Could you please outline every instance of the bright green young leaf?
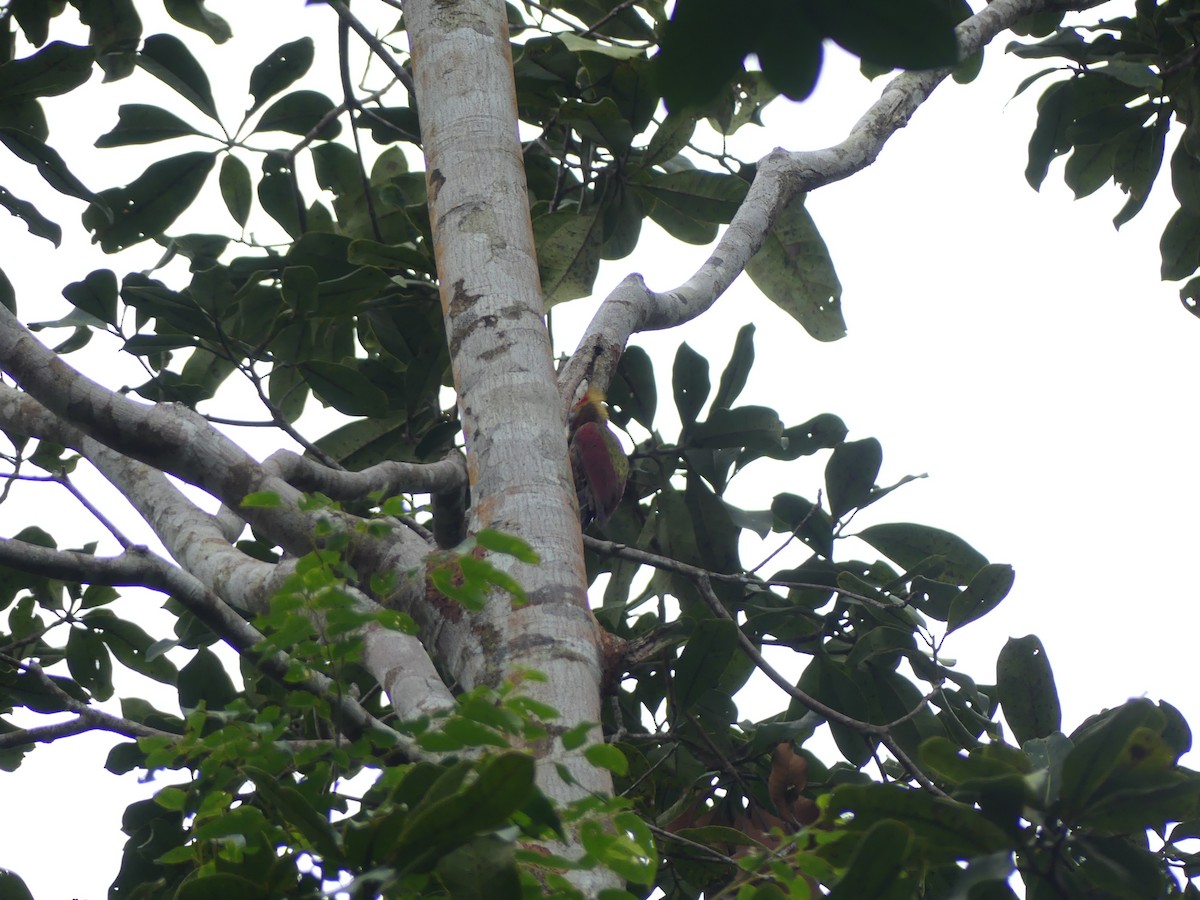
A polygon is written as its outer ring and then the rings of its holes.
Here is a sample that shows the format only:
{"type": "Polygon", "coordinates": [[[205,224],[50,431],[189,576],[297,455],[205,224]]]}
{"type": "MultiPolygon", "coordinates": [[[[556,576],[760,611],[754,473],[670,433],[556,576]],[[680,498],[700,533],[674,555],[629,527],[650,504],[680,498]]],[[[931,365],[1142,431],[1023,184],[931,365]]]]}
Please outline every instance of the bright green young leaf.
{"type": "Polygon", "coordinates": [[[487,528],[476,532],[474,536],[476,543],[481,547],[490,551],[511,556],[520,561],[527,564],[537,564],[539,557],[529,544],[517,536],[493,529],[487,528]]]}
{"type": "Polygon", "coordinates": [[[261,491],[248,494],[242,499],[240,506],[247,509],[254,508],[278,508],[281,504],[281,499],[278,493],[271,491],[261,491]]]}
{"type": "Polygon", "coordinates": [[[595,744],[588,747],[584,753],[585,757],[595,766],[606,769],[620,776],[627,774],[628,770],[628,763],[624,755],[618,748],[611,744],[595,744]]]}

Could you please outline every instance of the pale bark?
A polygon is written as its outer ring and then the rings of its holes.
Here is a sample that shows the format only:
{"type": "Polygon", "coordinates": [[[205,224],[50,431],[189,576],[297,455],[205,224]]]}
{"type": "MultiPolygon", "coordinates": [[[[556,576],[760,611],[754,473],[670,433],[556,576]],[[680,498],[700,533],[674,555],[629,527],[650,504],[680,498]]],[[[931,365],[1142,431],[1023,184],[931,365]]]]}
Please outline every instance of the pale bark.
{"type": "MultiPolygon", "coordinates": [[[[475,527],[490,526],[522,536],[541,556],[539,566],[517,565],[500,558],[529,594],[530,604],[514,609],[507,595],[494,597],[473,625],[482,636],[486,655],[451,657],[445,662],[467,686],[533,668],[548,676],[545,683],[526,682],[524,690],[562,712],[561,728],[599,720],[601,665],[598,627],[587,608],[585,574],[575,498],[542,303],[517,123],[515,93],[504,4],[495,0],[409,0],[404,8],[412,49],[441,296],[467,448],[475,527]]],[[[611,793],[610,778],[556,743],[540,748],[539,786],[556,799],[573,799],[588,792],[611,793]],[[552,765],[566,765],[578,784],[565,785],[552,765]]]]}

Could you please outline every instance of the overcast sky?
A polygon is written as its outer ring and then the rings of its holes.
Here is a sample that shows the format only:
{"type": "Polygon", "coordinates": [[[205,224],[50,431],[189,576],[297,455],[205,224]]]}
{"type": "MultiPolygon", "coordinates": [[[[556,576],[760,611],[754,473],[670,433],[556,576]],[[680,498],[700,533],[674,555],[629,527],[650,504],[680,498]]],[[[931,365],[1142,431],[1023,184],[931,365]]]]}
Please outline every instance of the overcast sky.
{"type": "MultiPolygon", "coordinates": [[[[883,443],[882,485],[908,474],[929,474],[870,509],[855,525],[910,520],[955,531],[992,560],[1016,566],[1016,586],[998,610],[951,637],[945,651],[981,682],[993,681],[995,655],[1008,637],[1038,633],[1055,668],[1068,732],[1087,715],[1136,695],[1169,700],[1200,723],[1192,664],[1198,591],[1193,573],[1200,493],[1194,460],[1200,428],[1193,396],[1200,322],[1182,310],[1175,287],[1158,281],[1158,236],[1173,207],[1169,183],[1162,180],[1143,214],[1116,234],[1110,222],[1125,198],[1112,186],[1078,203],[1061,184],[1061,161],[1038,195],[1022,176],[1038,88],[1008,102],[1019,80],[1041,66],[1002,55],[1003,39],[990,49],[981,79],[969,86],[943,85],[869,170],[808,198],[842,278],[848,337],[834,344],[819,344],[764,300],[744,276],[704,319],[676,331],[637,337],[665,376],[682,339],[709,357],[718,376],[739,326],[756,323],[757,363],[741,402],[772,405],[790,426],[823,411],[841,415],[855,439],[874,435],[883,443]]],[[[120,859],[119,814],[130,800],[151,790],[100,768],[110,738],[83,737],[36,749],[15,776],[0,773],[0,866],[18,870],[38,898],[103,898],[120,859]]],[[[853,66],[833,53],[814,98],[801,106],[772,109],[755,151],[815,148],[839,141],[883,86],[858,79],[853,66]]],[[[53,300],[62,285],[103,264],[77,238],[56,254],[14,220],[2,219],[0,240],[18,251],[0,262],[16,284],[23,318],[50,318],[65,311],[53,300]]],[[[290,14],[272,17],[270,30],[242,27],[234,4],[212,4],[230,15],[241,52],[234,102],[247,69],[277,44],[328,27],[328,13],[289,2],[290,14]]],[[[706,251],[650,237],[635,257],[607,265],[596,291],[599,297],[629,271],[641,271],[656,290],[684,281],[706,251]]],[[[735,480],[731,499],[759,509],[780,489],[814,497],[821,484],[824,457],[770,470],[768,482],[735,480]]],[[[122,151],[95,152],[67,154],[90,186],[114,184],[122,151]]],[[[594,304],[583,300],[555,317],[556,350],[571,350],[594,304]]],[[[115,103],[91,120],[79,112],[68,124],[87,142],[115,123],[115,103]]],[[[10,535],[28,522],[29,507],[0,507],[0,533],[10,535]]],[[[56,217],[71,232],[80,210],[67,200],[56,217]]],[[[766,552],[747,543],[744,562],[766,552]]],[[[109,262],[121,272],[147,263],[109,262]]],[[[741,701],[751,712],[758,696],[741,701]]],[[[112,97],[112,84],[94,96],[112,97]]]]}

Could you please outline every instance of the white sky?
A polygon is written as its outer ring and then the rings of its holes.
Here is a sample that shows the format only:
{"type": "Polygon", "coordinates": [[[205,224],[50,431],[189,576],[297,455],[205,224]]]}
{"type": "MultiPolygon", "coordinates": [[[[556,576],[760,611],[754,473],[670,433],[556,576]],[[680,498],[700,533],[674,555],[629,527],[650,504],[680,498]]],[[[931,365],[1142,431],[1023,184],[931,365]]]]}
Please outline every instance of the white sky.
{"type": "MultiPolygon", "coordinates": [[[[757,364],[740,402],[773,405],[790,426],[822,411],[841,415],[854,438],[877,436],[885,449],[881,485],[910,474],[929,473],[869,510],[856,522],[915,521],[955,531],[992,560],[1016,566],[1017,585],[999,609],[953,636],[945,649],[981,682],[993,680],[995,655],[1008,637],[1038,633],[1054,666],[1068,732],[1087,715],[1136,695],[1169,700],[1200,724],[1191,655],[1199,590],[1189,572],[1199,538],[1200,481],[1193,463],[1200,427],[1190,395],[1200,324],[1180,306],[1176,287],[1158,282],[1158,236],[1174,205],[1165,178],[1141,215],[1117,234],[1110,224],[1124,197],[1111,187],[1077,203],[1061,185],[1061,161],[1036,195],[1022,178],[1037,89],[1008,102],[1021,78],[1042,66],[1002,56],[1000,39],[976,84],[942,86],[870,169],[808,199],[839,269],[849,336],[836,344],[818,344],[763,299],[744,276],[704,319],[677,331],[637,337],[667,378],[675,349],[683,339],[712,360],[714,384],[741,324],[756,322],[757,364]]],[[[121,810],[151,790],[100,768],[110,738],[83,737],[36,749],[15,775],[0,774],[0,865],[20,872],[37,898],[103,898],[119,863],[121,810]]],[[[58,290],[102,264],[123,272],[149,263],[158,249],[135,261],[101,262],[73,232],[80,208],[68,201],[44,210],[64,225],[68,243],[56,254],[15,220],[0,219],[0,241],[12,250],[0,263],[17,286],[22,318],[54,318],[66,311],[58,290]]],[[[844,59],[830,59],[815,97],[801,107],[772,109],[757,148],[814,149],[840,140],[882,87],[859,80],[844,59]]],[[[218,57],[234,74],[227,109],[236,110],[248,68],[276,45],[306,32],[330,34],[328,10],[302,9],[297,1],[271,4],[270,28],[247,28],[234,2],[214,3],[234,24],[235,40],[218,57]]],[[[96,90],[94,119],[75,111],[52,135],[88,185],[103,187],[123,179],[127,152],[71,148],[65,135],[87,143],[115,123],[115,85],[96,90]]],[[[629,271],[641,271],[656,290],[680,284],[704,251],[649,238],[632,258],[607,265],[596,290],[599,297],[629,271]]],[[[814,497],[821,485],[824,456],[768,471],[769,481],[736,485],[732,499],[760,509],[777,490],[814,497]]],[[[570,350],[594,304],[582,301],[555,316],[557,350],[570,350]]],[[[0,506],[0,534],[9,535],[28,523],[29,507],[0,506]]],[[[139,383],[144,379],[109,355],[101,360],[107,383],[139,383]]],[[[40,199],[14,161],[17,195],[40,199]]],[[[660,387],[660,411],[671,414],[669,386],[660,387]]],[[[160,99],[177,113],[185,106],[165,91],[160,99]]],[[[218,204],[213,231],[230,226],[218,204]]],[[[135,75],[129,87],[143,89],[150,79],[135,75]]]]}

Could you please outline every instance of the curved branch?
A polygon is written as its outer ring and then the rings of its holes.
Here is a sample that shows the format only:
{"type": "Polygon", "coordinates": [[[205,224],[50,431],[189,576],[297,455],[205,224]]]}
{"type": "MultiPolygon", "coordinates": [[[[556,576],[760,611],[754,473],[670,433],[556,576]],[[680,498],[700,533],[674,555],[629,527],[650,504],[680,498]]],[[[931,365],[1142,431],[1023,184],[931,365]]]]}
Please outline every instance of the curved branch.
{"type": "MultiPolygon", "coordinates": [[[[748,194],[706,261],[681,285],[665,292],[650,291],[640,274],[630,274],[603,301],[571,358],[559,375],[560,394],[567,406],[584,382],[607,389],[625,344],[634,333],[673,327],[694,319],[712,306],[760,249],[778,214],[794,196],[839,181],[871,165],[891,136],[906,125],[914,113],[952,68],[900,73],[887,84],[881,95],[839,144],[821,150],[793,152],[778,148],[761,158],[748,194]]],[[[965,59],[1025,16],[1045,10],[1082,9],[1097,5],[1104,0],[995,0],[956,27],[961,59],[965,59]]]]}

